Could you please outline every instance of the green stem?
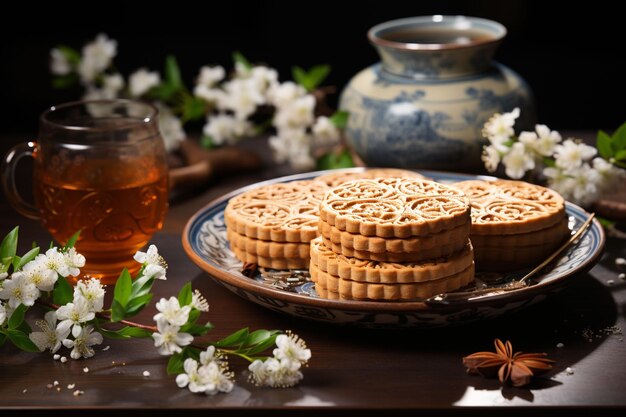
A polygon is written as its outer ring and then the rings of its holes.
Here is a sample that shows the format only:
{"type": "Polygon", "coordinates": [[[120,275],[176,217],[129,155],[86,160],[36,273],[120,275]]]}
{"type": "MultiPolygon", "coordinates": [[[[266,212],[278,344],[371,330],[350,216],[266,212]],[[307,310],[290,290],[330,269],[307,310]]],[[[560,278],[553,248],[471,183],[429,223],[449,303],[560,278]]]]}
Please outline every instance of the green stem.
{"type": "Polygon", "coordinates": [[[238,356],[249,361],[250,362],[254,362],[254,359],[246,355],[235,350],[226,349],[218,348],[219,351],[227,355],[233,355],[238,356]]]}

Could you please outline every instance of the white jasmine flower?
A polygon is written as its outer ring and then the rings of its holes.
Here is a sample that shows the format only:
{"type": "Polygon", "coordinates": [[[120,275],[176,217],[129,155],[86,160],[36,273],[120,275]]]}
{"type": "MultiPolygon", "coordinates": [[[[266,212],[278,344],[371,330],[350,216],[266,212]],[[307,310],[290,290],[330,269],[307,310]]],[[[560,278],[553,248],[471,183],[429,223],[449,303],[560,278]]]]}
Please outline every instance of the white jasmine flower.
{"type": "Polygon", "coordinates": [[[592,158],[596,155],[597,151],[594,147],[589,146],[582,143],[576,143],[571,139],[567,139],[561,145],[556,145],[554,149],[556,165],[560,168],[567,170],[571,170],[580,167],[583,163],[583,162],[592,158]]]}
{"type": "Polygon", "coordinates": [[[89,310],[95,312],[99,312],[103,310],[105,291],[99,279],[92,278],[78,281],[74,289],[74,299],[83,298],[86,302],[89,310]]]}
{"type": "Polygon", "coordinates": [[[216,354],[216,350],[214,346],[208,346],[206,350],[200,353],[200,363],[203,365],[207,365],[212,362],[216,362],[221,363],[220,359],[216,354]]]}
{"type": "Polygon", "coordinates": [[[132,97],[137,97],[141,96],[146,93],[152,88],[158,85],[161,81],[159,73],[155,71],[149,71],[145,68],[141,68],[136,71],[130,75],[129,80],[129,87],[130,93],[132,97]]]}
{"type": "Polygon", "coordinates": [[[622,183],[626,177],[626,171],[618,168],[601,157],[595,157],[592,162],[593,168],[597,171],[601,178],[601,181],[598,185],[601,191],[609,190],[622,183]]]}
{"type": "Polygon", "coordinates": [[[58,278],[58,272],[48,268],[43,261],[45,259],[45,255],[43,258],[35,259],[27,263],[22,270],[25,275],[27,280],[33,284],[41,291],[52,291],[55,284],[58,278]]]}
{"type": "Polygon", "coordinates": [[[8,300],[8,305],[12,311],[21,304],[27,306],[32,306],[41,293],[32,282],[30,282],[25,273],[21,271],[12,273],[11,278],[3,280],[0,290],[0,299],[8,300]]]}
{"type": "Polygon", "coordinates": [[[277,136],[270,137],[269,144],[274,153],[274,158],[278,163],[289,162],[293,168],[303,170],[310,169],[315,165],[315,161],[310,152],[311,138],[304,129],[280,129],[277,136]]]}
{"type": "Polygon", "coordinates": [[[512,146],[510,151],[502,158],[502,162],[505,167],[505,172],[508,177],[515,179],[522,178],[527,171],[532,169],[536,166],[532,155],[526,152],[524,145],[522,143],[516,142],[512,146]]]}
{"type": "Polygon", "coordinates": [[[269,101],[277,108],[282,108],[287,106],[297,99],[306,96],[306,90],[302,86],[290,81],[288,81],[283,83],[272,86],[267,93],[269,101]]]}
{"type": "Polygon", "coordinates": [[[7,312],[5,307],[3,303],[0,300],[0,325],[1,327],[4,323],[7,317],[7,312]]]}
{"type": "Polygon", "coordinates": [[[519,116],[520,112],[519,108],[515,108],[514,110],[508,113],[499,114],[499,113],[494,114],[485,124],[483,128],[483,136],[487,138],[501,153],[507,150],[502,148],[507,148],[502,144],[509,140],[515,133],[513,128],[515,121],[519,116]]]}
{"type": "Polygon", "coordinates": [[[157,106],[159,110],[158,117],[159,129],[165,145],[166,151],[169,152],[178,148],[181,141],[185,139],[186,135],[181,120],[173,114],[169,108],[161,104],[157,103],[157,106]]]}
{"type": "Polygon", "coordinates": [[[226,143],[233,144],[240,138],[251,133],[253,129],[251,123],[246,120],[242,120],[226,114],[218,114],[209,117],[207,123],[204,127],[203,133],[211,137],[216,145],[220,145],[226,143]]]}
{"type": "Polygon", "coordinates": [[[199,372],[197,361],[191,358],[187,358],[183,365],[185,373],[179,374],[176,378],[176,382],[179,388],[188,387],[191,392],[196,393],[204,392],[208,387],[208,379],[205,371],[199,372]]]}
{"type": "Polygon", "coordinates": [[[202,378],[206,383],[205,394],[210,395],[214,395],[220,392],[228,393],[232,391],[234,385],[231,379],[232,377],[232,373],[228,372],[225,368],[221,367],[215,362],[211,362],[207,365],[200,367],[199,372],[202,376],[202,378]]]}
{"type": "Polygon", "coordinates": [[[207,301],[203,295],[198,291],[200,290],[195,289],[192,295],[192,299],[191,306],[197,310],[203,312],[208,312],[209,310],[209,305],[207,301]]]}
{"type": "Polygon", "coordinates": [[[62,329],[57,328],[57,315],[55,311],[50,311],[45,314],[44,320],[38,320],[35,324],[43,331],[39,332],[33,332],[29,334],[29,337],[34,344],[42,351],[49,349],[51,353],[56,353],[60,348],[63,342],[68,336],[70,331],[69,327],[61,328],[62,329]]]}
{"type": "Polygon", "coordinates": [[[82,254],[78,253],[74,247],[72,247],[64,253],[65,261],[69,271],[69,275],[76,277],[80,274],[79,268],[82,268],[85,264],[85,258],[82,254]]]}
{"type": "Polygon", "coordinates": [[[250,78],[256,86],[256,88],[261,94],[265,94],[269,89],[278,84],[278,74],[276,70],[265,66],[254,66],[250,72],[250,78]]]}
{"type": "Polygon", "coordinates": [[[280,129],[296,129],[310,126],[313,122],[314,118],[315,98],[309,94],[295,100],[289,105],[278,109],[273,120],[273,124],[280,129]]]}
{"type": "MultiPolygon", "coordinates": [[[[117,92],[103,88],[98,88],[90,85],[86,88],[85,93],[83,96],[83,100],[109,100],[117,98],[117,92]]],[[[87,108],[91,116],[96,117],[105,117],[109,115],[111,111],[104,106],[93,105],[89,105],[87,108]]]]}
{"type": "Polygon", "coordinates": [[[218,88],[212,88],[203,84],[199,84],[194,87],[194,95],[210,103],[215,103],[218,107],[223,108],[224,106],[225,95],[224,91],[218,88]]]}
{"type": "Polygon", "coordinates": [[[600,174],[586,163],[581,166],[568,172],[568,173],[573,179],[575,183],[575,187],[573,189],[572,196],[575,203],[586,206],[593,202],[599,195],[597,185],[601,180],[600,174]]]}
{"type": "Polygon", "coordinates": [[[74,337],[78,337],[82,330],[81,324],[85,323],[95,318],[95,313],[90,310],[88,301],[84,297],[74,298],[74,301],[58,308],[57,312],[57,316],[60,321],[58,326],[62,329],[72,326],[72,334],[74,337]]]}
{"type": "Polygon", "coordinates": [[[218,104],[221,108],[233,111],[236,117],[241,120],[244,120],[254,113],[259,105],[265,104],[265,99],[263,95],[258,89],[256,83],[253,79],[235,79],[224,84],[225,95],[223,100],[218,104]]]}
{"type": "Polygon", "coordinates": [[[118,73],[111,75],[105,75],[103,78],[103,90],[107,92],[107,95],[113,98],[116,98],[121,90],[124,88],[125,83],[123,77],[118,73]]]}
{"type": "Polygon", "coordinates": [[[304,377],[300,371],[300,363],[287,360],[288,359],[279,360],[275,358],[269,358],[263,362],[259,360],[255,360],[248,368],[250,372],[250,381],[258,386],[281,387],[291,387],[296,385],[304,377]]]}
{"type": "Polygon", "coordinates": [[[94,41],[85,45],[82,51],[82,58],[77,69],[83,83],[89,83],[93,82],[97,75],[109,67],[117,52],[117,42],[108,38],[106,34],[99,34],[94,41]]]}
{"type": "Polygon", "coordinates": [[[564,171],[559,168],[555,167],[547,167],[543,169],[543,173],[548,179],[548,186],[552,189],[556,191],[563,196],[566,200],[571,200],[572,198],[573,191],[576,186],[576,181],[572,177],[567,175],[564,171]]]}
{"type": "Polygon", "coordinates": [[[50,69],[53,75],[66,75],[70,73],[72,69],[71,65],[65,54],[58,48],[55,48],[50,51],[50,69]]]}
{"type": "Polygon", "coordinates": [[[0,274],[0,280],[4,280],[8,275],[8,273],[7,272],[3,272],[1,273],[0,274]]]}
{"type": "Polygon", "coordinates": [[[72,348],[72,351],[70,355],[72,359],[78,359],[82,357],[87,358],[94,356],[95,352],[91,346],[102,344],[103,338],[99,332],[93,332],[93,326],[89,325],[81,329],[81,331],[75,338],[75,340],[67,339],[63,340],[63,345],[68,348],[72,348]]]}
{"type": "Polygon", "coordinates": [[[150,245],[147,252],[138,251],[134,256],[134,260],[144,265],[143,276],[153,276],[157,279],[166,279],[166,274],[167,264],[163,258],[158,252],[158,248],[154,245],[150,245]]]}
{"type": "Polygon", "coordinates": [[[532,132],[522,132],[519,137],[519,141],[523,143],[528,148],[543,156],[551,156],[553,153],[556,145],[561,142],[562,139],[560,135],[557,131],[552,131],[545,125],[539,124],[535,126],[536,133],[532,132]]]}
{"type": "Polygon", "coordinates": [[[208,87],[212,87],[224,79],[225,75],[225,71],[223,67],[218,65],[219,66],[205,66],[201,67],[197,82],[198,85],[202,85],[208,87]]]}
{"type": "Polygon", "coordinates": [[[277,336],[276,341],[277,348],[273,350],[273,354],[276,359],[280,360],[284,359],[301,363],[302,364],[306,363],[311,357],[311,351],[306,346],[305,341],[294,334],[288,332],[288,333],[277,336]]]}
{"type": "Polygon", "coordinates": [[[57,273],[63,277],[67,277],[70,273],[70,269],[68,265],[65,257],[63,253],[59,252],[57,247],[53,247],[46,251],[45,255],[41,254],[36,257],[34,261],[40,262],[47,268],[57,273]]]}
{"type": "Polygon", "coordinates": [[[247,67],[247,66],[240,62],[236,62],[235,65],[235,77],[244,79],[249,77],[250,75],[251,69],[247,67]]]}
{"type": "Polygon", "coordinates": [[[496,148],[492,145],[488,145],[483,147],[483,152],[481,158],[486,168],[490,172],[494,172],[497,168],[500,161],[500,154],[496,148]]]}
{"type": "Polygon", "coordinates": [[[336,126],[329,118],[324,116],[317,117],[317,119],[312,129],[313,134],[317,140],[318,145],[332,145],[338,142],[340,137],[340,133],[336,126]]]}
{"type": "Polygon", "coordinates": [[[169,324],[165,319],[157,320],[157,326],[158,332],[153,333],[154,345],[158,348],[158,352],[162,355],[170,355],[181,352],[182,350],[181,346],[188,346],[193,340],[193,336],[188,333],[179,333],[180,327],[169,324]]]}
{"type": "Polygon", "coordinates": [[[183,326],[187,321],[192,307],[188,305],[181,307],[177,298],[173,296],[168,299],[162,298],[157,302],[156,307],[160,313],[156,314],[153,318],[156,321],[165,320],[170,324],[176,326],[183,326]]]}

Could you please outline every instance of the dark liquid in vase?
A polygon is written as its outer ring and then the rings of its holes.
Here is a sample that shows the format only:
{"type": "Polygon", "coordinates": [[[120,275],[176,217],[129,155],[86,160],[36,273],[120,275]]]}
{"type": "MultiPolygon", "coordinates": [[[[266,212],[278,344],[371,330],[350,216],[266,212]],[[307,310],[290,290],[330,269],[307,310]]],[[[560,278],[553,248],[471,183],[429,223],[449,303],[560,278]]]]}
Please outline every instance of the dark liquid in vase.
{"type": "Polygon", "coordinates": [[[495,37],[489,33],[484,31],[473,29],[465,29],[463,30],[427,28],[419,29],[412,28],[412,29],[389,31],[380,35],[381,38],[390,41],[401,43],[430,44],[456,44],[460,45],[477,42],[482,42],[491,40],[495,37]]]}

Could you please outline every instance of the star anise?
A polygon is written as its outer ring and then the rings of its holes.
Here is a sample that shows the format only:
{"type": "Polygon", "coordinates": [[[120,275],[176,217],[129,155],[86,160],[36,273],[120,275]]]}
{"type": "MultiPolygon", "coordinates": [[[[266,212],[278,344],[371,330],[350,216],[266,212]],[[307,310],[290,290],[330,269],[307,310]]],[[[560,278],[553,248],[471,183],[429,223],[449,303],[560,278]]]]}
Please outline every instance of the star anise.
{"type": "Polygon", "coordinates": [[[519,352],[513,353],[512,344],[508,341],[505,343],[498,339],[494,341],[496,352],[477,352],[463,358],[463,363],[467,368],[468,373],[473,374],[478,374],[489,377],[497,374],[501,384],[509,381],[513,386],[518,387],[528,384],[532,376],[543,374],[551,369],[554,361],[548,359],[546,353],[527,353],[519,352]]]}
{"type": "Polygon", "coordinates": [[[258,264],[254,263],[244,263],[241,272],[243,275],[249,278],[255,278],[258,270],[258,264]]]}

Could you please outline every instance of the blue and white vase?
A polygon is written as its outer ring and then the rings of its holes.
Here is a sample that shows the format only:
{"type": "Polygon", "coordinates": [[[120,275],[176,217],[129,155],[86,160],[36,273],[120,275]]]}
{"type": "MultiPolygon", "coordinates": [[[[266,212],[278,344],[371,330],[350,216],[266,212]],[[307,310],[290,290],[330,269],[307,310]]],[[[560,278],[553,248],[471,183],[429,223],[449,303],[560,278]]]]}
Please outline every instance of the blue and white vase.
{"type": "Polygon", "coordinates": [[[368,38],[381,56],[382,62],[365,69],[353,77],[342,93],[339,106],[350,113],[346,134],[349,143],[368,166],[380,166],[474,171],[482,169],[480,155],[485,142],[481,133],[484,122],[496,112],[509,111],[516,107],[522,108],[522,116],[515,127],[529,128],[533,126],[535,117],[532,93],[523,79],[510,69],[491,60],[495,50],[506,34],[505,26],[493,21],[473,17],[436,15],[395,20],[374,26],[368,33],[368,38]]]}

